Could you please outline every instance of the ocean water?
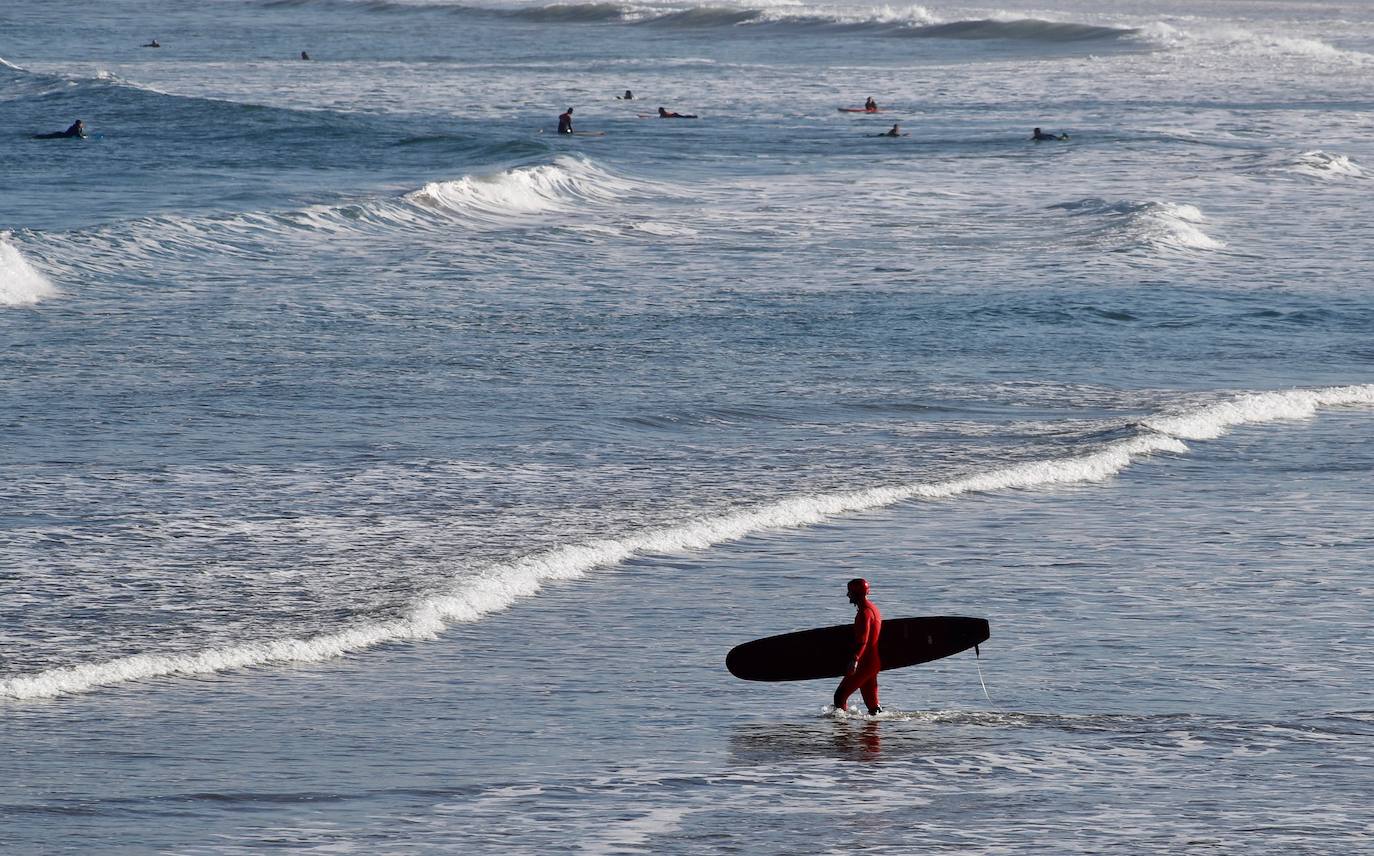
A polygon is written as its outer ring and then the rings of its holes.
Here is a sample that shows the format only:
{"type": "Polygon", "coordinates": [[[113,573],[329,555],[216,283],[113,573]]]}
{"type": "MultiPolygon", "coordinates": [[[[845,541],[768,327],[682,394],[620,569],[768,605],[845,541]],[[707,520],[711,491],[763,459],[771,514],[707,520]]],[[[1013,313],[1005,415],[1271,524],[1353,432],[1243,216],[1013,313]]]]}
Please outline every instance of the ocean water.
{"type": "Polygon", "coordinates": [[[414,0],[18,0],[0,8],[0,825],[6,853],[467,853],[1326,853],[1374,852],[1374,530],[1370,530],[1374,367],[1374,6],[1351,2],[1008,2],[993,6],[778,2],[571,3],[414,0]],[[882,675],[884,716],[828,714],[830,683],[748,684],[723,669],[729,647],[756,637],[849,620],[844,581],[864,575],[885,615],[981,615],[993,636],[973,654],[882,675]],[[34,140],[82,118],[88,140],[34,140]],[[586,136],[559,137],[555,119],[568,105],[586,136]],[[843,113],[872,95],[883,113],[843,113]],[[658,105],[701,118],[657,120],[658,105]],[[1030,142],[1036,125],[1068,139],[1030,142]]]}

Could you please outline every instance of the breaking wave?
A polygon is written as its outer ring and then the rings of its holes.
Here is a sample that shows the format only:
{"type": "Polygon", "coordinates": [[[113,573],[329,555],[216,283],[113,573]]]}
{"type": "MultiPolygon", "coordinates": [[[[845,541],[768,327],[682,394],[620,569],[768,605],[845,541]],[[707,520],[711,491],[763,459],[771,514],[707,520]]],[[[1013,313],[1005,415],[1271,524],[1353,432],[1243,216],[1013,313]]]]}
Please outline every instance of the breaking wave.
{"type": "Polygon", "coordinates": [[[922,6],[863,6],[850,9],[831,5],[733,5],[726,3],[701,5],[600,2],[564,3],[517,7],[438,2],[404,2],[400,0],[264,0],[264,6],[322,5],[360,10],[373,13],[428,14],[440,13],[506,17],[544,23],[618,23],[689,29],[746,27],[779,30],[808,30],[825,29],[928,38],[1007,40],[1055,43],[1122,38],[1136,31],[1130,28],[1030,19],[1008,19],[996,18],[944,21],[922,6]]]}
{"type": "Polygon", "coordinates": [[[1315,149],[1298,155],[1288,167],[1288,171],[1323,179],[1350,178],[1366,178],[1367,174],[1364,169],[1344,155],[1332,154],[1315,149]]]}
{"type": "Polygon", "coordinates": [[[1152,46],[1167,49],[1195,49],[1220,50],[1239,54],[1262,61],[1266,58],[1286,57],[1307,61],[1331,61],[1361,65],[1374,63],[1374,55],[1336,47],[1318,39],[1294,36],[1266,34],[1235,27],[1201,27],[1195,30],[1185,30],[1161,21],[1138,28],[1131,35],[1152,46]]]}
{"type": "Polygon", "coordinates": [[[57,266],[78,255],[87,270],[116,270],[135,258],[164,258],[171,255],[205,253],[254,257],[288,240],[357,234],[364,231],[429,229],[436,230],[497,228],[532,217],[580,210],[650,189],[667,190],[665,185],[623,179],[580,157],[559,156],[549,163],[518,167],[487,174],[475,174],[448,181],[433,182],[400,197],[341,205],[321,205],[285,212],[257,212],[205,217],[152,217],[71,233],[35,233],[32,244],[57,266]]]}
{"type": "Polygon", "coordinates": [[[841,515],[911,501],[935,501],[972,493],[1100,482],[1109,479],[1138,460],[1155,453],[1186,454],[1185,439],[1212,439],[1237,425],[1310,418],[1321,408],[1374,405],[1374,384],[1250,394],[1145,419],[1137,427],[1137,436],[1111,442],[1089,453],[1022,463],[943,481],[878,487],[853,492],[801,496],[727,514],[642,531],[620,538],[584,542],[492,565],[448,590],[419,599],[400,617],[361,624],[319,636],[229,645],[183,654],[135,655],[104,662],[83,664],[0,680],[0,698],[33,699],[87,691],[98,687],[163,676],[204,674],[256,666],[318,662],[387,643],[434,638],[452,624],[477,621],[539,591],[544,583],[581,577],[598,568],[612,567],[638,555],[667,554],[703,549],[768,530],[807,527],[841,515]]]}
{"type": "Polygon", "coordinates": [[[936,39],[999,40],[1057,43],[1121,38],[1132,33],[1131,29],[1032,19],[985,19],[942,21],[921,5],[896,9],[886,6],[849,10],[802,6],[770,7],[702,6],[671,10],[603,4],[580,6],[553,5],[512,12],[514,16],[541,21],[559,20],[618,21],[658,27],[692,29],[741,27],[807,31],[816,30],[853,31],[883,35],[936,39]]]}
{"type": "Polygon", "coordinates": [[[30,305],[56,294],[56,290],[48,279],[34,269],[19,251],[6,240],[8,234],[0,233],[0,306],[13,306],[30,305]]]}
{"type": "Polygon", "coordinates": [[[633,191],[634,187],[630,182],[612,175],[584,160],[564,156],[549,164],[513,169],[490,175],[464,177],[456,180],[431,183],[403,198],[405,203],[459,217],[498,219],[511,215],[528,214],[567,210],[585,202],[608,202],[633,191]]]}
{"type": "Polygon", "coordinates": [[[532,21],[553,23],[562,22],[582,22],[586,23],[619,21],[631,19],[634,14],[632,7],[613,3],[564,4],[560,3],[508,11],[504,13],[509,16],[532,21]]]}
{"type": "Polygon", "coordinates": [[[928,26],[913,31],[911,35],[934,38],[979,39],[997,39],[1060,43],[1121,38],[1132,34],[1134,29],[1033,19],[1008,20],[984,19],[959,21],[928,26]]]}
{"type": "Polygon", "coordinates": [[[1096,223],[1089,231],[1089,236],[1113,249],[1128,251],[1141,248],[1158,248],[1184,250],[1214,250],[1224,248],[1225,244],[1205,234],[1199,226],[1206,221],[1201,211],[1194,205],[1154,201],[1140,203],[1126,201],[1108,202],[1096,197],[1068,203],[1062,203],[1049,207],[1065,210],[1072,216],[1088,218],[1096,223]]]}
{"type": "Polygon", "coordinates": [[[1374,405],[1374,383],[1309,390],[1294,390],[1249,394],[1221,402],[1144,420],[1141,424],[1150,430],[1166,435],[1189,440],[1209,440],[1222,436],[1231,428],[1239,425],[1309,419],[1323,408],[1358,405],[1374,405]]]}

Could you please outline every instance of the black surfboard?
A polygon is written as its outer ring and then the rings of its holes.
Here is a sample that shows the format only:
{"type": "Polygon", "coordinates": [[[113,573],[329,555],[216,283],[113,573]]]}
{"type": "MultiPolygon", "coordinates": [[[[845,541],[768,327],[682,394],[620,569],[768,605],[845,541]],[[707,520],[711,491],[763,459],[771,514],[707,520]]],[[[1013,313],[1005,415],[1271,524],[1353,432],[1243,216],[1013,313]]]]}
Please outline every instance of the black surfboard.
{"type": "MultiPolygon", "coordinates": [[[[760,681],[788,681],[843,677],[851,661],[854,633],[852,623],[784,634],[751,641],[735,647],[727,654],[726,665],[731,673],[740,679],[760,681]]],[[[883,671],[910,666],[943,658],[977,646],[991,635],[986,619],[967,617],[914,617],[884,620],[879,640],[879,657],[883,671]]]]}

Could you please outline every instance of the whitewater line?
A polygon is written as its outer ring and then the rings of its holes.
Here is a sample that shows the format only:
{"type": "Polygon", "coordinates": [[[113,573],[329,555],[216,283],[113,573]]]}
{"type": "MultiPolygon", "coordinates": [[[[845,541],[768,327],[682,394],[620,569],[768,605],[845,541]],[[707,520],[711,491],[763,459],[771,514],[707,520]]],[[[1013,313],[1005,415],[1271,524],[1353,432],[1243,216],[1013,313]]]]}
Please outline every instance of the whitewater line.
{"type": "Polygon", "coordinates": [[[969,493],[1105,481],[1137,460],[1156,452],[1187,453],[1183,439],[1213,439],[1236,425],[1311,418],[1322,407],[1374,404],[1374,384],[1361,385],[1251,394],[1175,414],[1148,418],[1141,423],[1147,434],[1115,442],[1093,453],[1028,462],[944,481],[872,488],[852,492],[796,497],[737,512],[651,529],[627,537],[584,542],[494,565],[446,593],[421,598],[404,615],[317,636],[223,646],[188,654],[139,654],[108,661],[59,668],[0,681],[0,698],[24,699],[47,698],[146,678],[213,673],[261,665],[319,662],[391,642],[434,638],[452,624],[473,622],[538,592],[545,582],[580,578],[596,568],[616,566],[638,555],[682,553],[734,541],[762,531],[811,526],[836,516],[878,508],[913,499],[937,500],[969,493]]]}

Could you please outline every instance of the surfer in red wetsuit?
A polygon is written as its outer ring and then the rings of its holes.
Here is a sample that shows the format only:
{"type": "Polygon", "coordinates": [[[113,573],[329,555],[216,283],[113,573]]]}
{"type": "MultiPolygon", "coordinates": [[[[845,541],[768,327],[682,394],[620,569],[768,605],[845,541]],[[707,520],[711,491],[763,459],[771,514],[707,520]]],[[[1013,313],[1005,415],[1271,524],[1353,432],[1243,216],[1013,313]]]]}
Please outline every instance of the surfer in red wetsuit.
{"type": "Polygon", "coordinates": [[[847,586],[848,599],[857,609],[854,624],[855,641],[853,657],[846,674],[834,695],[834,707],[838,710],[845,710],[849,698],[857,688],[860,692],[871,716],[882,712],[879,702],[877,677],[880,667],[878,644],[882,626],[881,611],[868,599],[869,583],[860,577],[850,581],[847,586]]]}

